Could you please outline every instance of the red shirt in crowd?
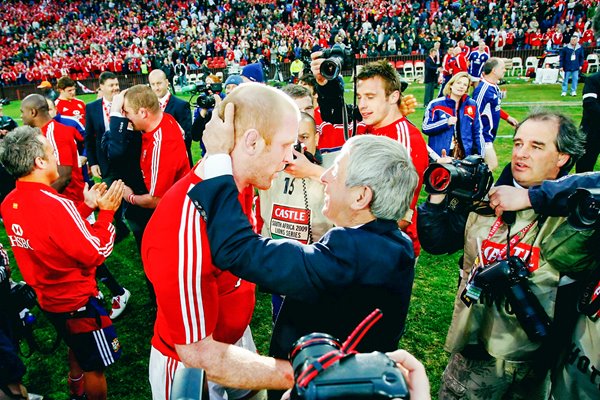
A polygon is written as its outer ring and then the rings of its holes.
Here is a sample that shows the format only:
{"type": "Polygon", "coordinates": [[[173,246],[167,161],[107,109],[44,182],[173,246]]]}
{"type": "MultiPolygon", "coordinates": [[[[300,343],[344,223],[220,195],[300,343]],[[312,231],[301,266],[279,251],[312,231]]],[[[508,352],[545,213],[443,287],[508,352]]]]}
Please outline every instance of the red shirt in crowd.
{"type": "Polygon", "coordinates": [[[61,116],[70,117],[76,120],[83,126],[85,126],[85,111],[86,107],[84,102],[76,98],[69,100],[58,98],[55,102],[57,113],[61,115],[61,116]]]}

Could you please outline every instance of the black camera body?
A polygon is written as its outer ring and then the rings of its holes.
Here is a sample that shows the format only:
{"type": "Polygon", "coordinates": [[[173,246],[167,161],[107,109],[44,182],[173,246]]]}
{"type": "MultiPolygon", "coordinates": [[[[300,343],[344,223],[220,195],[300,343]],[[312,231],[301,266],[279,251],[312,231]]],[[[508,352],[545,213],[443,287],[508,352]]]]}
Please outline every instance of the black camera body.
{"type": "Polygon", "coordinates": [[[308,368],[314,366],[323,355],[339,352],[342,346],[338,340],[329,335],[322,333],[313,333],[302,337],[295,342],[289,356],[294,372],[296,383],[292,391],[291,398],[312,400],[321,399],[410,399],[408,387],[401,371],[391,359],[381,352],[376,352],[360,354],[354,353],[344,355],[327,368],[319,371],[317,375],[306,384],[302,384],[302,377],[308,368]]]}
{"type": "Polygon", "coordinates": [[[530,288],[528,278],[530,273],[522,258],[511,256],[506,259],[496,261],[483,267],[479,267],[474,279],[474,285],[495,296],[504,295],[521,326],[531,341],[538,341],[548,336],[551,321],[541,304],[530,288]]]}
{"type": "Polygon", "coordinates": [[[322,58],[326,59],[321,63],[320,72],[323,77],[328,80],[336,79],[339,75],[344,67],[351,67],[356,59],[351,48],[341,44],[335,44],[330,48],[322,51],[322,58]]]}
{"type": "Polygon", "coordinates": [[[460,160],[452,160],[452,164],[431,163],[425,171],[424,176],[425,190],[431,194],[448,194],[460,199],[472,202],[481,200],[488,192],[493,182],[493,178],[492,173],[482,157],[478,155],[472,155],[460,160]]]}
{"type": "Polygon", "coordinates": [[[587,189],[579,188],[568,198],[568,206],[569,212],[568,221],[570,225],[577,229],[581,229],[581,230],[593,228],[598,226],[600,219],[600,188],[587,189]]]}
{"type": "Polygon", "coordinates": [[[213,96],[214,94],[218,94],[223,91],[223,87],[222,83],[215,83],[207,84],[204,82],[199,82],[191,92],[192,96],[197,94],[196,103],[196,108],[209,109],[214,108],[216,102],[213,96]]]}

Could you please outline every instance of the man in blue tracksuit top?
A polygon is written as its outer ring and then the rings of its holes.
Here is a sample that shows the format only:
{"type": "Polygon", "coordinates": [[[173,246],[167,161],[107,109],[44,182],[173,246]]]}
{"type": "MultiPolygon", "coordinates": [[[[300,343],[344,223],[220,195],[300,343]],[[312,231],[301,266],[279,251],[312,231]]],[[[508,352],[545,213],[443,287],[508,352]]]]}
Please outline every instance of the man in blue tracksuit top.
{"type": "Polygon", "coordinates": [[[569,43],[562,48],[560,52],[560,68],[564,73],[564,77],[562,85],[562,91],[561,96],[566,96],[568,87],[569,78],[572,78],[571,91],[571,96],[576,96],[576,91],[580,69],[583,65],[584,59],[584,52],[582,47],[578,44],[579,38],[579,33],[574,33],[571,37],[569,43]]]}
{"type": "Polygon", "coordinates": [[[496,57],[491,57],[484,65],[482,78],[479,84],[474,91],[472,97],[476,102],[481,116],[482,126],[482,131],[485,142],[484,158],[489,167],[493,170],[499,165],[493,144],[498,129],[500,118],[505,120],[514,127],[518,126],[518,122],[514,117],[510,117],[505,111],[501,110],[501,93],[497,83],[503,78],[506,71],[504,61],[496,57]]]}

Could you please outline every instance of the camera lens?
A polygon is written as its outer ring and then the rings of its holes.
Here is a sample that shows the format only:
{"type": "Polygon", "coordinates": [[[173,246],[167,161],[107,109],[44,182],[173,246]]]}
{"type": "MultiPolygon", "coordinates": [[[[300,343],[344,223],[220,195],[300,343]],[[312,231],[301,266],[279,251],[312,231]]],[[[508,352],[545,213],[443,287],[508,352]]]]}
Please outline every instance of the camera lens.
{"type": "Polygon", "coordinates": [[[451,174],[447,169],[443,167],[439,167],[432,170],[429,176],[429,180],[428,180],[430,187],[441,194],[447,190],[451,180],[451,174]]]}
{"type": "Polygon", "coordinates": [[[341,62],[339,58],[335,57],[330,58],[323,61],[320,68],[320,72],[323,77],[328,80],[332,80],[338,77],[341,71],[341,62]]]}

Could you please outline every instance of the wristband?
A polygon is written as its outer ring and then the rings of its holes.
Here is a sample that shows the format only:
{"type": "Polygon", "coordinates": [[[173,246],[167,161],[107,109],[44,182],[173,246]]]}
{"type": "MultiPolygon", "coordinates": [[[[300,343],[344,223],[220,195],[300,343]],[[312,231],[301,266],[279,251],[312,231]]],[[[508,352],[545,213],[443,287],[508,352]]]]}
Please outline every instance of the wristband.
{"type": "Polygon", "coordinates": [[[127,199],[130,204],[135,205],[135,193],[134,195],[133,193],[129,195],[127,199]]]}

